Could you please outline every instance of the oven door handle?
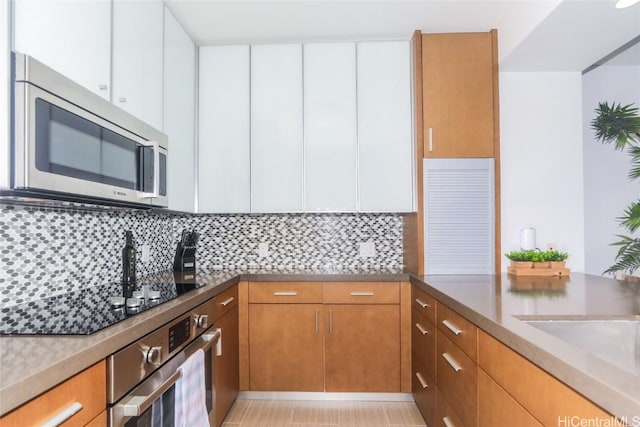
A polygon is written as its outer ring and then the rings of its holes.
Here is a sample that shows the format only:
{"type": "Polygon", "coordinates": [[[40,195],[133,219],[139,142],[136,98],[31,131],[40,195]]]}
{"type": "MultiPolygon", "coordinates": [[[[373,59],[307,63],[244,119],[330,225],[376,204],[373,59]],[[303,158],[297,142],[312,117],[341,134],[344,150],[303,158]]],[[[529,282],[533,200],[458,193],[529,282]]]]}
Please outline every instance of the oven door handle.
{"type": "MultiPolygon", "coordinates": [[[[142,415],[150,406],[182,377],[182,369],[179,368],[156,388],[153,392],[146,396],[131,396],[120,404],[124,416],[136,417],[142,415]]],[[[206,351],[211,347],[213,343],[219,344],[221,332],[218,328],[213,331],[202,334],[199,340],[204,340],[203,345],[191,345],[184,350],[185,360],[192,354],[199,349],[206,351]]]]}

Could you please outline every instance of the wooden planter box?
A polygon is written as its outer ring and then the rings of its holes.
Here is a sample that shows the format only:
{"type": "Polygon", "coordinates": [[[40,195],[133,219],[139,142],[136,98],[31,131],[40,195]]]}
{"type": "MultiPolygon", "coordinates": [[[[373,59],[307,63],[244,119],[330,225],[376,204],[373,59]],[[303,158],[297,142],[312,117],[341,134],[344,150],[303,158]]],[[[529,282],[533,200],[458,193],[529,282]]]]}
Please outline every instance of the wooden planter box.
{"type": "Polygon", "coordinates": [[[569,276],[570,272],[568,268],[564,267],[558,268],[522,268],[508,267],[508,274],[519,276],[569,276]]]}

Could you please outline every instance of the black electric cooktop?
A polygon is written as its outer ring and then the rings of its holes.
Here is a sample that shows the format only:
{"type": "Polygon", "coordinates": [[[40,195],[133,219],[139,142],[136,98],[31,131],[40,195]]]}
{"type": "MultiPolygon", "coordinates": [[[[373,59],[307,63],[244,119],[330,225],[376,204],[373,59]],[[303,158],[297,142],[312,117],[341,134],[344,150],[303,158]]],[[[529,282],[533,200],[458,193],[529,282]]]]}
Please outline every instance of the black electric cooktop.
{"type": "Polygon", "coordinates": [[[0,309],[0,335],[88,335],[140,313],[200,287],[198,283],[157,283],[124,285],[119,283],[111,283],[105,285],[83,289],[35,301],[0,309]]]}

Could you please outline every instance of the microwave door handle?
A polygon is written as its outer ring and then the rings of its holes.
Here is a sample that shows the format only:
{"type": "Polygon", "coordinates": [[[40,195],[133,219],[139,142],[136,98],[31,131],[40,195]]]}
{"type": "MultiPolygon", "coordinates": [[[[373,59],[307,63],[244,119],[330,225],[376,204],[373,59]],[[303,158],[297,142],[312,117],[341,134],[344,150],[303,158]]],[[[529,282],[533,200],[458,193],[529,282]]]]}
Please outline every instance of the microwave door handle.
{"type": "Polygon", "coordinates": [[[160,173],[160,147],[158,141],[149,141],[149,146],[153,147],[153,192],[140,192],[140,198],[146,199],[147,198],[155,198],[159,197],[160,173]]]}

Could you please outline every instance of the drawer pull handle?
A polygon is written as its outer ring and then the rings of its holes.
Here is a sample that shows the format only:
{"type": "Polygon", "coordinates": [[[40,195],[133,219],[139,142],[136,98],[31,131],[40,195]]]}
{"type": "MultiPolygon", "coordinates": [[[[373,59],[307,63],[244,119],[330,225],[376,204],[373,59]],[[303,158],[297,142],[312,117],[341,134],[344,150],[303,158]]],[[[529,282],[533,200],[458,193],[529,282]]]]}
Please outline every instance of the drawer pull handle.
{"type": "Polygon", "coordinates": [[[421,299],[420,298],[416,298],[415,300],[417,304],[421,306],[423,308],[428,308],[429,306],[429,304],[425,302],[421,299]]]}
{"type": "Polygon", "coordinates": [[[445,426],[448,427],[455,427],[455,424],[448,418],[450,417],[443,417],[442,420],[445,426]]]}
{"type": "Polygon", "coordinates": [[[370,291],[353,291],[349,293],[352,296],[374,296],[374,292],[370,291]]]}
{"type": "Polygon", "coordinates": [[[236,299],[233,297],[229,297],[228,299],[220,303],[221,306],[225,307],[234,301],[236,299]]]}
{"type": "Polygon", "coordinates": [[[415,374],[422,388],[423,389],[429,388],[427,383],[419,372],[415,372],[417,373],[415,374]]]}
{"type": "Polygon", "coordinates": [[[319,333],[319,310],[316,310],[315,315],[315,332],[317,336],[319,333]]]}
{"type": "Polygon", "coordinates": [[[444,325],[452,332],[456,335],[460,335],[462,332],[462,330],[461,330],[448,320],[443,320],[442,323],[444,325]]]}
{"type": "Polygon", "coordinates": [[[418,330],[419,330],[422,335],[427,335],[429,334],[428,330],[425,329],[420,323],[416,323],[415,325],[418,330]]]}
{"type": "Polygon", "coordinates": [[[82,403],[76,402],[66,408],[44,423],[43,422],[42,427],[55,427],[61,425],[72,417],[83,408],[82,403]]]}
{"type": "Polygon", "coordinates": [[[275,296],[297,296],[297,292],[295,291],[277,291],[272,294],[275,296]]]}
{"type": "Polygon", "coordinates": [[[427,151],[432,152],[433,150],[433,128],[429,128],[428,131],[428,136],[429,150],[427,151]]]}
{"type": "Polygon", "coordinates": [[[443,353],[442,356],[447,362],[454,370],[454,371],[458,372],[462,370],[462,368],[454,358],[447,353],[443,353]]]}
{"type": "Polygon", "coordinates": [[[329,333],[332,334],[333,334],[333,319],[332,312],[333,311],[329,310],[329,333]]]}

